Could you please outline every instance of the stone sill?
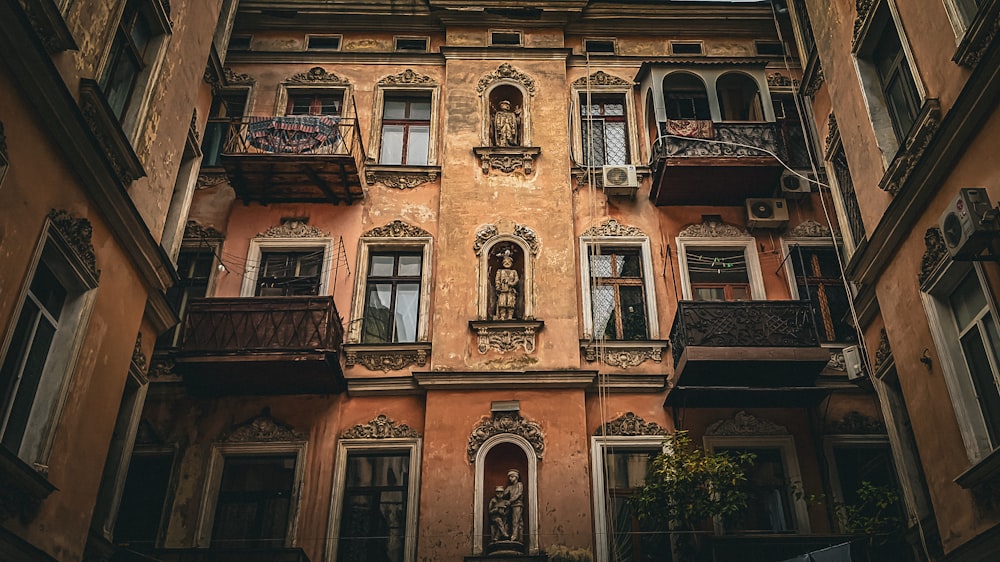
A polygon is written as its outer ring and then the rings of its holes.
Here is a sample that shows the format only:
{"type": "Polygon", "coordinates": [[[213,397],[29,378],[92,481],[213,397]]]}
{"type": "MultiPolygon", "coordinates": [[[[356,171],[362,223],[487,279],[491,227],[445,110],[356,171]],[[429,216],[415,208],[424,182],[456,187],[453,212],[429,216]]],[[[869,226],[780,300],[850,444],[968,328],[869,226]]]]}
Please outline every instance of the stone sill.
{"type": "Polygon", "coordinates": [[[440,176],[441,166],[396,166],[380,165],[373,163],[367,163],[365,167],[365,179],[369,185],[380,183],[388,187],[398,189],[406,189],[413,188],[425,183],[431,183],[437,181],[440,176]]]}
{"type": "Polygon", "coordinates": [[[652,360],[656,363],[661,363],[663,354],[669,346],[669,340],[606,341],[601,343],[591,340],[580,340],[580,346],[585,358],[589,362],[600,361],[606,365],[623,368],[635,367],[648,360],[652,360]],[[603,360],[599,355],[599,346],[604,348],[603,360]]]}
{"type": "Polygon", "coordinates": [[[98,146],[102,149],[119,180],[126,186],[146,174],[142,164],[117,118],[109,105],[99,84],[91,79],[80,79],[80,108],[88,125],[96,138],[98,146]]]}
{"type": "Polygon", "coordinates": [[[4,447],[0,445],[0,522],[17,514],[24,524],[32,519],[42,501],[57,489],[49,480],[4,447]]]}
{"type": "Polygon", "coordinates": [[[954,482],[963,488],[968,489],[972,489],[977,488],[986,484],[994,484],[994,482],[1000,474],[1000,448],[998,448],[980,460],[954,479],[954,482]]]}
{"type": "Polygon", "coordinates": [[[986,52],[994,42],[993,39],[997,36],[1000,25],[1000,0],[986,0],[979,9],[976,16],[966,29],[962,38],[952,59],[956,63],[969,68],[975,68],[981,59],[986,58],[986,52]]]}
{"type": "Polygon", "coordinates": [[[879,183],[879,188],[894,196],[906,188],[906,184],[917,164],[934,138],[941,124],[941,108],[938,98],[927,98],[924,103],[915,121],[903,142],[879,183]]]}

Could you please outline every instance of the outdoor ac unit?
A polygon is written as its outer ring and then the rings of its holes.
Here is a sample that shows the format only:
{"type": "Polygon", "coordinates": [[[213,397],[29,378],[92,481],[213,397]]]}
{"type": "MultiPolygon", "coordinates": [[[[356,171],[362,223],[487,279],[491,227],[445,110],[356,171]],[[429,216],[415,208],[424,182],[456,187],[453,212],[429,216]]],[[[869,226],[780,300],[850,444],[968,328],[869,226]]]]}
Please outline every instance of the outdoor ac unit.
{"type": "Polygon", "coordinates": [[[939,223],[947,249],[952,257],[958,259],[971,258],[979,254],[998,233],[998,227],[996,213],[992,208],[986,188],[962,188],[942,214],[939,223]]]}
{"type": "Polygon", "coordinates": [[[602,183],[605,193],[609,195],[621,195],[630,196],[634,194],[638,187],[638,181],[635,166],[629,165],[606,165],[602,167],[602,183]]]}
{"type": "Polygon", "coordinates": [[[782,198],[753,198],[746,200],[746,207],[748,218],[748,227],[753,228],[780,228],[786,225],[789,219],[787,204],[786,200],[782,198]]]}
{"type": "Polygon", "coordinates": [[[805,171],[799,171],[798,174],[786,170],[782,175],[780,180],[781,194],[786,198],[795,199],[799,199],[812,192],[812,184],[811,180],[815,181],[815,177],[811,172],[805,171]]]}
{"type": "Polygon", "coordinates": [[[844,357],[848,380],[856,383],[867,377],[864,366],[861,359],[860,351],[858,346],[851,346],[843,348],[842,352],[844,357]]]}

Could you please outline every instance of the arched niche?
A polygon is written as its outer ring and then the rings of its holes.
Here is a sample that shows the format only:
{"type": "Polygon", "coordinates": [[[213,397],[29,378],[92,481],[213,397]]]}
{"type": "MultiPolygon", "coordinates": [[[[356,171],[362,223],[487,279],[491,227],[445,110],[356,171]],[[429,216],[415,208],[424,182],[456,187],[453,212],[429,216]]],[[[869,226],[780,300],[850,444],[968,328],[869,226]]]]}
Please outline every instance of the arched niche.
{"type": "Polygon", "coordinates": [[[716,81],[716,89],[722,121],[742,121],[761,122],[766,120],[760,95],[760,87],[757,81],[749,75],[741,72],[728,72],[718,77],[716,81]]]}
{"type": "Polygon", "coordinates": [[[512,468],[519,470],[525,489],[523,497],[524,504],[523,517],[525,544],[529,555],[537,555],[539,551],[538,532],[538,507],[537,466],[539,459],[533,446],[522,436],[511,433],[500,433],[485,440],[479,448],[474,458],[475,472],[474,525],[473,555],[482,555],[490,533],[489,516],[486,508],[494,492],[495,486],[507,483],[507,471],[512,468]]]}
{"type": "Polygon", "coordinates": [[[684,119],[705,120],[712,120],[708,91],[703,79],[694,73],[680,71],[670,73],[663,77],[662,86],[667,119],[676,120],[684,119]]]}
{"type": "Polygon", "coordinates": [[[524,94],[520,88],[508,83],[501,83],[490,89],[485,99],[488,106],[488,117],[486,124],[487,146],[527,146],[528,137],[526,123],[527,114],[524,94]],[[498,111],[508,110],[514,114],[518,123],[517,132],[511,144],[502,145],[497,142],[496,117],[498,111]],[[501,104],[505,103],[509,104],[509,109],[501,104]]]}
{"type": "Polygon", "coordinates": [[[485,75],[480,79],[476,89],[482,100],[482,147],[494,146],[493,138],[493,117],[501,101],[507,99],[511,104],[511,110],[520,109],[520,135],[517,146],[526,147],[531,147],[531,99],[535,94],[535,84],[534,79],[507,63],[503,63],[496,70],[485,75]]]}
{"type": "Polygon", "coordinates": [[[519,273],[520,279],[516,320],[534,320],[534,290],[533,261],[539,250],[539,243],[535,232],[529,227],[506,220],[501,220],[494,224],[485,225],[479,228],[473,248],[479,260],[479,297],[477,314],[478,320],[494,320],[496,293],[494,285],[496,273],[505,251],[510,250],[514,261],[513,268],[519,273]]]}

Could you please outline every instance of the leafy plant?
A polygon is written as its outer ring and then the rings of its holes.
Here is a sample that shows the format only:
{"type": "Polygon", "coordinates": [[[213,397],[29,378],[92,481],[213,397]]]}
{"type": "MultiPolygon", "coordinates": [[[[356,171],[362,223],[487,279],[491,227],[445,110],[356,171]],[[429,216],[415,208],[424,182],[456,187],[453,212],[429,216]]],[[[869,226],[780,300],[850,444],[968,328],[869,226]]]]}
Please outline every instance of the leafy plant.
{"type": "Polygon", "coordinates": [[[563,545],[553,545],[546,548],[546,552],[549,562],[592,562],[593,558],[591,551],[589,549],[577,548],[573,548],[563,545]]]}
{"type": "Polygon", "coordinates": [[[893,533],[900,530],[902,525],[902,519],[900,515],[900,500],[899,495],[892,487],[884,485],[876,485],[864,480],[857,492],[858,501],[851,504],[844,504],[839,512],[841,520],[848,532],[872,536],[893,533]]]}

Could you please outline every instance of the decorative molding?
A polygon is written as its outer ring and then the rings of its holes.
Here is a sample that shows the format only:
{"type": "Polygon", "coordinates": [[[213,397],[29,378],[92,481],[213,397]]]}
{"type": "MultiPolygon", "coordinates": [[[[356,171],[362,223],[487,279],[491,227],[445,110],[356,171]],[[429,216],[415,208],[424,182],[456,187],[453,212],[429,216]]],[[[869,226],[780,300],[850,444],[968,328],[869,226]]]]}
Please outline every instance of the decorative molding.
{"type": "Polygon", "coordinates": [[[594,434],[596,436],[663,436],[667,434],[666,429],[653,422],[646,422],[643,418],[638,416],[632,412],[626,412],[625,414],[598,427],[594,434]]]}
{"type": "Polygon", "coordinates": [[[961,65],[974,69],[984,57],[987,50],[995,43],[995,39],[1000,31],[1000,0],[981,0],[979,4],[979,8],[973,20],[968,26],[952,60],[961,65]]]}
{"type": "Polygon", "coordinates": [[[539,248],[537,236],[534,230],[529,227],[519,224],[515,224],[514,229],[514,235],[525,241],[533,255],[537,255],[539,248]]]}
{"type": "Polygon", "coordinates": [[[491,169],[506,173],[512,173],[522,168],[524,174],[529,176],[533,171],[533,162],[541,153],[541,147],[519,146],[507,146],[503,147],[473,147],[473,153],[480,158],[482,172],[487,175],[491,169]]]}
{"type": "Polygon", "coordinates": [[[815,65],[815,69],[811,71],[809,78],[805,83],[802,89],[803,95],[810,97],[815,95],[825,81],[824,71],[821,62],[817,55],[815,65]]]}
{"type": "Polygon", "coordinates": [[[95,279],[99,279],[101,271],[97,267],[95,249],[92,242],[93,227],[87,218],[73,218],[67,211],[52,209],[47,215],[52,225],[70,247],[74,253],[95,279]]]}
{"type": "Polygon", "coordinates": [[[526,89],[530,96],[534,96],[536,92],[536,87],[534,79],[505,62],[499,66],[497,70],[487,74],[480,79],[477,86],[477,92],[481,95],[494,83],[505,80],[508,80],[520,83],[526,89]]]}
{"type": "Polygon", "coordinates": [[[346,431],[341,435],[341,439],[377,439],[400,438],[420,438],[421,436],[417,431],[404,424],[398,424],[385,414],[380,414],[366,424],[359,424],[354,426],[346,431]]]}
{"type": "MultiPolygon", "coordinates": [[[[528,247],[532,255],[537,255],[539,250],[539,243],[535,231],[529,227],[519,224],[514,223],[512,234],[516,237],[521,239],[528,247]]],[[[473,245],[473,250],[478,257],[488,241],[500,234],[500,228],[495,224],[480,226],[476,233],[476,239],[473,245]]]]}
{"type": "Polygon", "coordinates": [[[147,175],[130,141],[123,131],[120,122],[108,104],[102,90],[96,81],[89,79],[81,79],[79,100],[80,108],[85,121],[96,138],[98,145],[107,158],[118,179],[126,186],[137,179],[147,175]]]}
{"type": "Polygon", "coordinates": [[[147,358],[142,349],[142,333],[138,331],[132,355],[131,361],[139,370],[144,375],[146,374],[149,366],[147,358]]]}
{"type": "Polygon", "coordinates": [[[778,72],[774,72],[767,75],[767,82],[769,87],[776,88],[792,88],[798,85],[798,81],[778,72]]]}
{"type": "Polygon", "coordinates": [[[222,240],[226,237],[224,234],[213,227],[209,226],[204,226],[193,220],[188,220],[185,227],[184,236],[182,236],[186,239],[213,240],[222,240]]]}
{"type": "Polygon", "coordinates": [[[831,231],[829,227],[811,219],[807,219],[792,229],[788,233],[788,237],[807,238],[831,238],[831,231]]]}
{"type": "Polygon", "coordinates": [[[705,222],[692,224],[680,231],[678,237],[725,238],[746,237],[750,235],[744,230],[736,226],[712,220],[703,221],[705,222]]]}
{"type": "Polygon", "coordinates": [[[369,185],[380,183],[387,187],[397,189],[410,189],[426,183],[431,183],[437,181],[440,175],[440,167],[422,167],[418,169],[408,169],[396,167],[365,166],[365,178],[369,185]]]}
{"type": "Polygon", "coordinates": [[[585,87],[589,85],[592,86],[633,86],[633,82],[613,75],[608,74],[603,71],[598,71],[588,76],[579,78],[573,82],[573,86],[585,87]]]}
{"type": "Polygon", "coordinates": [[[174,371],[176,364],[174,360],[169,358],[154,359],[147,376],[151,379],[166,379],[173,380],[179,377],[174,371]]]}
{"type": "Polygon", "coordinates": [[[942,232],[939,227],[934,226],[927,229],[924,236],[925,250],[921,260],[921,267],[918,276],[918,280],[922,288],[935,275],[933,275],[946,260],[948,253],[942,232]]]}
{"type": "Polygon", "coordinates": [[[385,372],[399,370],[412,366],[426,366],[430,353],[430,343],[418,343],[416,344],[383,344],[379,345],[347,344],[343,345],[346,366],[351,367],[359,364],[371,371],[381,371],[385,372]]]}
{"type": "Polygon", "coordinates": [[[271,415],[270,408],[266,406],[259,415],[233,427],[229,434],[219,441],[229,443],[265,442],[290,441],[300,441],[305,440],[300,433],[294,431],[292,427],[274,419],[271,415]]]}
{"type": "Polygon", "coordinates": [[[205,173],[203,172],[198,175],[196,182],[196,189],[199,190],[215,186],[229,182],[229,178],[225,172],[213,173],[205,173]]]}
{"type": "Polygon", "coordinates": [[[846,372],[846,360],[842,350],[830,351],[830,359],[824,369],[842,372],[846,372]]]}
{"type": "Polygon", "coordinates": [[[513,434],[524,438],[534,450],[539,460],[543,458],[545,449],[544,436],[538,423],[530,421],[514,412],[496,412],[493,417],[483,419],[473,430],[469,437],[467,448],[467,455],[470,463],[474,463],[478,450],[491,437],[501,434],[513,434]]]}
{"type": "Polygon", "coordinates": [[[330,73],[320,66],[317,66],[304,73],[298,73],[290,77],[283,82],[286,84],[304,84],[313,85],[317,84],[324,85],[348,85],[351,83],[346,78],[342,78],[333,73],[330,73]]]}
{"type": "Polygon", "coordinates": [[[437,81],[432,77],[418,73],[411,69],[407,69],[402,72],[394,75],[385,76],[376,83],[381,86],[408,85],[437,85],[437,81]]]}
{"type": "Polygon", "coordinates": [[[265,232],[257,234],[255,238],[321,238],[330,236],[317,227],[308,225],[305,220],[295,219],[288,219],[282,221],[281,225],[269,227],[265,232]]]}
{"type": "Polygon", "coordinates": [[[633,226],[623,225],[613,218],[609,219],[596,226],[591,227],[584,232],[582,236],[603,237],[646,237],[646,234],[640,229],[633,226]]]}
{"type": "Polygon", "coordinates": [[[888,168],[879,184],[879,188],[893,195],[897,194],[905,186],[913,171],[940,127],[941,121],[941,109],[939,101],[933,98],[928,98],[916,119],[905,142],[888,168]]]}
{"type": "Polygon", "coordinates": [[[429,232],[419,227],[410,225],[402,220],[395,220],[383,226],[374,228],[366,232],[362,237],[371,238],[390,238],[413,237],[432,237],[429,232]]]}
{"type": "Polygon", "coordinates": [[[197,108],[194,108],[192,114],[191,121],[189,127],[190,133],[196,141],[200,143],[201,139],[200,134],[197,127],[198,115],[197,108]]]}
{"type": "Polygon", "coordinates": [[[709,426],[705,431],[705,435],[720,435],[724,436],[735,435],[783,435],[788,434],[787,428],[771,421],[759,418],[744,411],[740,411],[735,414],[734,418],[717,421],[709,426]]]}
{"type": "Polygon", "coordinates": [[[862,30],[866,28],[870,18],[874,11],[873,7],[877,4],[877,0],[856,0],[856,16],[853,28],[852,52],[856,52],[858,44],[862,34],[862,30]]]}
{"type": "Polygon", "coordinates": [[[875,361],[873,369],[877,374],[882,368],[892,357],[892,351],[885,327],[880,330],[878,350],[876,350],[875,361]]]}
{"type": "Polygon", "coordinates": [[[599,345],[594,342],[587,342],[582,345],[585,359],[589,362],[600,361],[604,364],[612,367],[627,368],[635,367],[650,359],[659,364],[662,360],[662,356],[667,347],[667,341],[616,341],[614,342],[603,342],[599,345]]]}
{"type": "Polygon", "coordinates": [[[495,321],[470,321],[469,325],[478,335],[478,350],[480,354],[485,354],[491,349],[499,353],[505,353],[514,351],[522,347],[527,354],[535,351],[537,331],[543,327],[543,321],[495,321]]]}
{"type": "Polygon", "coordinates": [[[228,86],[254,86],[256,83],[256,79],[245,73],[237,73],[229,67],[225,67],[223,70],[225,85],[228,86]]]}
{"type": "Polygon", "coordinates": [[[69,50],[79,50],[58,6],[53,0],[17,0],[23,10],[32,29],[49,54],[53,54],[69,50]]]}
{"type": "Polygon", "coordinates": [[[0,452],[0,524],[16,515],[22,524],[26,524],[32,520],[37,513],[42,501],[57,489],[50,483],[43,472],[28,465],[4,447],[0,452]]]}
{"type": "Polygon", "coordinates": [[[886,426],[882,421],[865,415],[857,411],[849,411],[841,420],[830,422],[827,433],[840,434],[867,435],[882,435],[886,434],[886,426]]]}
{"type": "Polygon", "coordinates": [[[828,115],[827,132],[824,143],[825,151],[827,160],[830,160],[833,148],[836,142],[839,138],[839,129],[837,119],[835,114],[832,112],[828,115]]]}

